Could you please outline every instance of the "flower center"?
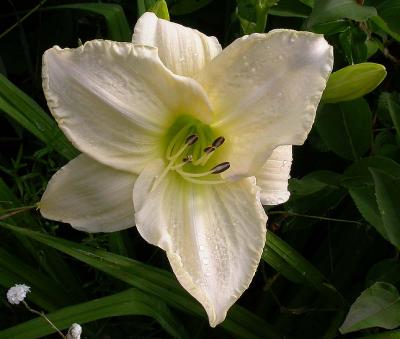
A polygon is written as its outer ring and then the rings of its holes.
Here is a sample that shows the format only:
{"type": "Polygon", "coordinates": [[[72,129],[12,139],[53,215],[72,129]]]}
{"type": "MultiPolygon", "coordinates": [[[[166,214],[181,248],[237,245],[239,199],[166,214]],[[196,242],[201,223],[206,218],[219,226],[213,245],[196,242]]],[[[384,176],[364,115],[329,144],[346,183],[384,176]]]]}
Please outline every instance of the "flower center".
{"type": "Polygon", "coordinates": [[[218,174],[227,170],[230,166],[229,162],[216,163],[215,156],[223,146],[225,138],[219,135],[208,125],[192,117],[185,115],[178,117],[168,130],[163,143],[165,145],[164,154],[164,159],[167,165],[163,172],[155,181],[153,185],[153,190],[163,179],[169,171],[174,171],[187,181],[197,184],[219,184],[225,182],[218,174]]]}

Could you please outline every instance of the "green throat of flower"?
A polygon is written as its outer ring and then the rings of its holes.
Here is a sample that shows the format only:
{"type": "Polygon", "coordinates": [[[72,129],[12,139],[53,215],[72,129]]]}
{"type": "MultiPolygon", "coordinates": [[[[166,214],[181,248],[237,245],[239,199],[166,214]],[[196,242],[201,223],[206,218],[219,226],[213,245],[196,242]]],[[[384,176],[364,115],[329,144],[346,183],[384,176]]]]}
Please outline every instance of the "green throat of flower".
{"type": "Polygon", "coordinates": [[[156,180],[153,185],[153,190],[160,183],[169,171],[174,171],[187,181],[196,184],[219,184],[225,182],[218,174],[227,170],[230,166],[229,162],[215,163],[215,154],[220,151],[225,141],[224,137],[218,134],[208,125],[192,117],[184,115],[178,117],[168,130],[164,138],[163,143],[165,146],[163,150],[164,159],[167,165],[163,172],[156,180]]]}

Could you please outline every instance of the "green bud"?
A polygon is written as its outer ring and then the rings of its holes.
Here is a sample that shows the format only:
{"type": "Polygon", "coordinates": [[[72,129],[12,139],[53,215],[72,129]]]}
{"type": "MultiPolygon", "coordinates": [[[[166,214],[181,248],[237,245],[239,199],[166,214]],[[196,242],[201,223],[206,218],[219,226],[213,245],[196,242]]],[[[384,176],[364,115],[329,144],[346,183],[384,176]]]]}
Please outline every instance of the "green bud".
{"type": "Polygon", "coordinates": [[[355,64],[343,68],[331,74],[322,97],[323,102],[332,103],[352,100],[362,96],[374,90],[383,80],[386,76],[387,73],[385,67],[380,64],[367,62],[365,63],[355,64]]]}
{"type": "Polygon", "coordinates": [[[170,18],[167,4],[165,0],[158,0],[148,11],[155,13],[158,18],[170,21],[170,18]]]}

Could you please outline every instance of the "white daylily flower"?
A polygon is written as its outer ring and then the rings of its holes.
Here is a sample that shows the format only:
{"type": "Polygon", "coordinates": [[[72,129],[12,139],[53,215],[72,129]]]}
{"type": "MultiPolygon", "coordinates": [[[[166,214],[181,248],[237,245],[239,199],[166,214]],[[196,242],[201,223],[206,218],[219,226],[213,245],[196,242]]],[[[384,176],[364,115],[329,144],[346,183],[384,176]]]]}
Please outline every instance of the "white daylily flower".
{"type": "Polygon", "coordinates": [[[50,181],[40,203],[41,213],[48,218],[69,223],[74,227],[89,232],[108,232],[126,228],[135,225],[145,240],[165,250],[174,272],[183,287],[203,305],[212,327],[223,321],[229,308],[249,285],[259,263],[265,240],[267,218],[261,203],[276,204],[288,200],[287,184],[291,160],[291,146],[303,143],[312,126],[317,106],[332,68],[333,58],[332,49],[320,34],[287,30],[275,30],[265,34],[255,34],[238,39],[222,51],[218,41],[195,30],[159,19],[153,13],[146,13],[139,20],[134,30],[133,44],[99,40],[91,41],[76,49],[50,48],[43,57],[43,85],[49,107],[61,129],[82,154],[62,168],[50,181]]]}

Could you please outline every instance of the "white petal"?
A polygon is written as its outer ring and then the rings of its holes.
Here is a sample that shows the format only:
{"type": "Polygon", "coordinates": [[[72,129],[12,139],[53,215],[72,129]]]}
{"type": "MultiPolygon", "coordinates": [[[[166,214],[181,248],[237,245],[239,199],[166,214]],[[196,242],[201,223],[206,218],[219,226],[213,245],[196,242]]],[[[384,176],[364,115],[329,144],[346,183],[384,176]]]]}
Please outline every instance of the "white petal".
{"type": "Polygon", "coordinates": [[[160,58],[166,67],[175,73],[181,75],[192,76],[200,70],[212,59],[221,52],[222,49],[218,41],[215,37],[209,37],[198,31],[187,27],[158,18],[154,13],[149,12],[142,15],[135,26],[132,41],[136,44],[140,44],[157,47],[160,58]]]}
{"type": "Polygon", "coordinates": [[[137,176],[133,174],[117,170],[101,164],[85,155],[81,154],[62,168],[51,178],[39,204],[41,214],[46,218],[71,224],[76,229],[88,232],[112,232],[134,226],[134,212],[132,198],[133,187],[137,176]]]}
{"type": "Polygon", "coordinates": [[[227,311],[249,285],[253,277],[259,262],[265,241],[266,225],[267,218],[259,200],[258,191],[254,178],[249,178],[230,183],[218,185],[204,185],[190,184],[174,173],[170,173],[154,190],[150,192],[154,178],[164,169],[161,161],[149,165],[140,175],[134,187],[134,198],[136,225],[141,235],[149,242],[160,247],[166,251],[173,270],[179,281],[186,290],[202,304],[208,314],[210,325],[215,326],[225,319],[227,311]]]}
{"type": "Polygon", "coordinates": [[[272,154],[270,156],[256,176],[256,181],[261,190],[260,198],[263,205],[277,205],[285,202],[290,198],[290,193],[288,190],[288,180],[290,177],[290,172],[292,160],[292,145],[286,145],[284,146],[280,146],[273,150],[272,154]]]}
{"type": "Polygon", "coordinates": [[[175,75],[164,66],[158,57],[156,48],[144,46],[135,46],[130,43],[94,40],[76,49],[62,49],[55,47],[46,51],[43,58],[43,87],[49,107],[62,130],[78,149],[100,162],[118,169],[139,173],[148,160],[158,156],[160,136],[173,121],[177,114],[190,114],[204,120],[212,118],[204,90],[193,80],[175,75]]]}
{"type": "Polygon", "coordinates": [[[273,149],[280,145],[295,145],[302,144],[310,131],[321,96],[332,68],[333,60],[332,47],[324,40],[323,36],[308,32],[300,32],[288,30],[274,30],[267,34],[254,34],[237,40],[229,46],[196,76],[209,96],[213,109],[220,116],[214,126],[222,130],[227,140],[225,148],[229,148],[229,157],[222,160],[231,162],[230,170],[222,174],[226,177],[255,175],[271,153],[273,149]]]}

